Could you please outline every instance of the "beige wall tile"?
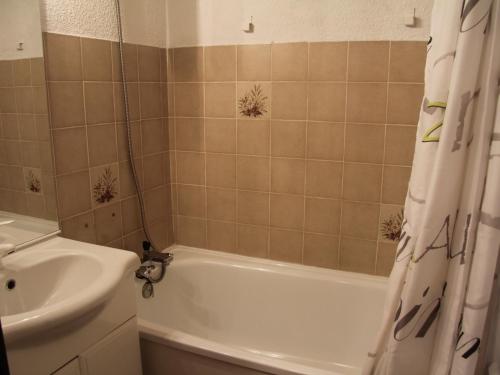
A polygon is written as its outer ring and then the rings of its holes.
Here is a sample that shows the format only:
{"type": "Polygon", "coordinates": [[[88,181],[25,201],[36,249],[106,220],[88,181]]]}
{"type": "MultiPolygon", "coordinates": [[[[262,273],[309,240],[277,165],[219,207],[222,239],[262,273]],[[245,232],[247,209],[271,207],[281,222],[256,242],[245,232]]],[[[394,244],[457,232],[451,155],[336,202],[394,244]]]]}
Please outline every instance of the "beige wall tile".
{"type": "Polygon", "coordinates": [[[160,49],[156,47],[140,45],[138,47],[138,64],[139,80],[142,82],[160,82],[160,49]]]}
{"type": "Polygon", "coordinates": [[[345,142],[346,146],[345,155],[345,161],[383,163],[384,152],[385,126],[381,126],[372,124],[347,124],[346,129],[346,137],[345,142]]]}
{"type": "Polygon", "coordinates": [[[382,124],[386,122],[387,87],[387,83],[349,83],[347,93],[347,122],[370,123],[378,123],[382,124]]]}
{"type": "MultiPolygon", "coordinates": [[[[31,78],[31,84],[34,85],[45,85],[46,80],[45,73],[45,61],[43,57],[38,57],[40,58],[31,58],[30,60],[31,78]]],[[[0,82],[0,86],[2,86],[1,84],[0,82]]]]}
{"type": "MultiPolygon", "coordinates": [[[[132,174],[131,168],[128,161],[119,163],[120,187],[120,192],[122,197],[126,197],[137,194],[135,184],[133,179],[132,174]]],[[[138,163],[136,161],[136,169],[138,177],[139,183],[142,184],[143,180],[142,159],[138,159],[142,162],[138,163]]]]}
{"type": "Polygon", "coordinates": [[[238,224],[237,227],[237,247],[236,252],[241,255],[252,256],[267,258],[268,252],[269,229],[266,227],[238,224]]]}
{"type": "Polygon", "coordinates": [[[7,139],[15,139],[17,140],[21,138],[25,138],[23,130],[24,125],[22,122],[21,118],[26,116],[31,117],[31,115],[19,115],[15,113],[8,114],[4,114],[0,115],[0,123],[1,127],[0,128],[2,132],[0,137],[7,139]]]}
{"type": "Polygon", "coordinates": [[[180,83],[174,85],[175,105],[175,115],[183,117],[202,117],[204,113],[204,95],[203,84],[193,83],[180,83]]]}
{"type": "MultiPolygon", "coordinates": [[[[136,82],[139,80],[138,73],[138,50],[137,45],[133,44],[125,43],[123,46],[123,50],[125,70],[125,75],[127,82],[136,82]]],[[[121,81],[121,76],[120,79],[121,81]]]]}
{"type": "Polygon", "coordinates": [[[81,38],[82,50],[82,54],[83,76],[85,81],[111,81],[112,77],[111,48],[111,42],[99,39],[81,38]]]}
{"type": "Polygon", "coordinates": [[[309,80],[314,81],[346,81],[347,53],[347,42],[316,42],[309,44],[309,80]]]}
{"type": "Polygon", "coordinates": [[[142,83],[142,81],[139,85],[140,105],[140,109],[141,119],[156,118],[162,117],[162,108],[161,91],[161,87],[159,83],[142,83]]]}
{"type": "Polygon", "coordinates": [[[234,118],[236,115],[236,83],[207,83],[205,86],[205,117],[228,118],[234,118]]]}
{"type": "Polygon", "coordinates": [[[412,165],[415,145],[416,131],[416,127],[398,126],[387,126],[386,135],[386,144],[385,163],[389,164],[408,165],[412,165]]]}
{"type": "Polygon", "coordinates": [[[176,152],[177,168],[177,179],[178,183],[194,184],[199,185],[203,185],[205,182],[205,158],[204,154],[191,152],[176,152]]]}
{"type": "Polygon", "coordinates": [[[271,107],[271,84],[268,82],[238,82],[237,87],[237,117],[244,119],[266,119],[270,117],[271,107]]]}
{"type": "Polygon", "coordinates": [[[181,185],[177,185],[178,202],[178,206],[179,214],[184,216],[199,217],[204,218],[206,214],[206,205],[205,188],[199,186],[181,185]]]}
{"type": "Polygon", "coordinates": [[[306,123],[297,121],[279,121],[275,120],[271,122],[271,155],[274,156],[297,157],[302,158],[305,156],[306,136],[306,123]]]}
{"type": "Polygon", "coordinates": [[[236,185],[236,155],[208,154],[206,154],[206,182],[207,186],[223,187],[228,188],[234,188],[236,185]]]}
{"type": "Polygon", "coordinates": [[[378,247],[377,259],[376,266],[376,274],[383,276],[389,276],[393,267],[396,253],[397,242],[391,243],[379,242],[378,247]]]}
{"type": "Polygon", "coordinates": [[[34,113],[34,102],[33,91],[31,87],[15,87],[15,98],[17,106],[17,113],[34,113]]]}
{"type": "Polygon", "coordinates": [[[175,144],[177,150],[192,151],[204,151],[204,123],[203,119],[199,118],[175,118],[175,144]]]}
{"type": "Polygon", "coordinates": [[[380,213],[379,226],[378,241],[390,242],[394,241],[397,242],[400,236],[401,232],[401,226],[403,219],[404,205],[381,204],[380,213]]]}
{"type": "Polygon", "coordinates": [[[279,193],[302,194],[304,193],[304,185],[305,161],[301,159],[292,159],[272,158],[271,165],[271,191],[279,193]]]}
{"type": "Polygon", "coordinates": [[[244,156],[237,156],[237,185],[239,189],[257,190],[264,191],[269,191],[269,158],[264,157],[244,156]]]}
{"type": "Polygon", "coordinates": [[[136,196],[121,201],[121,206],[123,225],[123,230],[124,234],[132,232],[138,229],[142,226],[140,209],[138,200],[136,196]]]}
{"type": "Polygon", "coordinates": [[[421,102],[422,102],[424,85],[422,84],[389,84],[388,98],[387,119],[388,123],[397,124],[409,124],[416,125],[418,121],[421,102]]]}
{"type": "Polygon", "coordinates": [[[15,113],[17,112],[16,101],[15,96],[16,98],[16,89],[14,88],[0,88],[0,102],[1,104],[0,109],[1,113],[15,113]]]}
{"type": "Polygon", "coordinates": [[[117,161],[116,134],[114,124],[106,124],[87,127],[88,144],[89,152],[89,160],[90,166],[94,166],[111,163],[117,161]]]}
{"type": "Polygon", "coordinates": [[[23,165],[28,167],[41,168],[40,159],[40,145],[38,142],[28,141],[24,141],[20,143],[21,147],[22,159],[23,165]]]}
{"type": "Polygon", "coordinates": [[[70,80],[76,81],[81,80],[83,76],[82,71],[80,38],[66,35],[50,33],[45,34],[45,54],[47,65],[47,72],[48,80],[55,80],[59,81],[70,80]]]}
{"type": "Polygon", "coordinates": [[[145,201],[146,220],[149,222],[162,221],[168,220],[169,216],[169,213],[167,208],[169,204],[169,196],[170,198],[169,189],[167,186],[162,186],[157,188],[146,191],[144,195],[145,201]]]}
{"type": "Polygon", "coordinates": [[[340,198],[342,181],[342,164],[338,162],[308,160],[306,167],[306,195],[313,196],[333,198],[340,198]]]}
{"type": "Polygon", "coordinates": [[[307,157],[313,159],[339,160],[343,160],[344,148],[344,124],[313,122],[308,122],[307,131],[307,157]]]}
{"type": "Polygon", "coordinates": [[[114,121],[113,87],[112,83],[92,82],[86,82],[84,86],[85,90],[85,104],[86,120],[87,124],[91,124],[110,123],[114,121]]]}
{"type": "Polygon", "coordinates": [[[339,248],[339,241],[337,237],[310,233],[305,233],[304,236],[303,263],[306,265],[329,268],[338,268],[339,248]]]}
{"type": "Polygon", "coordinates": [[[60,174],[88,168],[88,162],[86,136],[85,128],[81,127],[76,128],[66,129],[57,129],[53,131],[53,143],[55,158],[55,163],[56,173],[60,174]]]}
{"type": "Polygon", "coordinates": [[[389,81],[394,82],[423,82],[424,78],[424,71],[427,51],[426,42],[397,41],[391,41],[389,81]]]}
{"type": "Polygon", "coordinates": [[[168,143],[168,130],[160,119],[145,120],[141,121],[140,125],[141,129],[142,151],[143,154],[147,154],[159,152],[166,151],[168,143]]]}
{"type": "Polygon", "coordinates": [[[337,200],[317,198],[306,198],[305,207],[305,226],[304,230],[308,232],[312,232],[328,234],[338,234],[340,229],[340,216],[341,202],[337,200]]]}
{"type": "Polygon", "coordinates": [[[45,86],[41,86],[37,87],[32,87],[33,93],[33,113],[38,114],[48,114],[47,98],[47,90],[45,86]]]}
{"type": "Polygon", "coordinates": [[[377,243],[374,241],[370,241],[352,238],[342,237],[340,245],[340,267],[342,270],[367,273],[375,273],[375,268],[376,253],[377,243]]]}
{"type": "Polygon", "coordinates": [[[119,169],[118,163],[89,168],[91,188],[91,201],[94,208],[114,203],[120,200],[120,192],[119,169]]]}
{"type": "Polygon", "coordinates": [[[232,119],[205,119],[205,139],[206,149],[208,152],[229,153],[236,153],[236,120],[232,119]]]}
{"type": "Polygon", "coordinates": [[[163,154],[152,154],[154,155],[145,156],[143,159],[144,186],[144,189],[150,189],[164,184],[163,161],[163,154]]]}
{"type": "Polygon", "coordinates": [[[120,203],[117,203],[104,207],[96,209],[94,213],[95,219],[95,224],[97,240],[97,243],[101,244],[105,244],[122,236],[122,216],[121,207],[120,203]]]}
{"type": "Polygon", "coordinates": [[[214,81],[218,82],[225,81],[236,81],[236,46],[214,46],[212,47],[205,47],[204,51],[205,67],[205,81],[214,81]]]}
{"type": "Polygon", "coordinates": [[[237,191],[237,217],[238,223],[260,225],[269,225],[269,193],[243,191],[237,191]]]}
{"type": "Polygon", "coordinates": [[[382,165],[367,164],[347,163],[344,166],[343,189],[343,198],[349,200],[379,202],[380,200],[380,194],[382,178],[382,165]]]}
{"type": "Polygon", "coordinates": [[[176,48],[173,50],[174,62],[174,78],[176,82],[198,82],[203,81],[203,47],[187,47],[185,48],[176,48]]]}
{"type": "Polygon", "coordinates": [[[261,155],[269,155],[270,151],[270,124],[268,120],[237,120],[237,150],[238,154],[261,155]]]}
{"type": "Polygon", "coordinates": [[[71,219],[63,220],[61,222],[61,228],[63,237],[85,242],[96,243],[96,238],[94,217],[93,212],[89,212],[84,214],[73,217],[71,219]]]}
{"type": "Polygon", "coordinates": [[[308,51],[308,43],[277,43],[272,45],[272,79],[275,81],[294,81],[305,80],[307,77],[308,51]]]}
{"type": "Polygon", "coordinates": [[[237,45],[237,77],[238,81],[267,81],[271,79],[271,44],[261,44],[259,45],[237,45]]]}
{"type": "Polygon", "coordinates": [[[14,85],[13,80],[13,62],[10,60],[2,60],[4,61],[0,61],[0,87],[11,87],[14,85]]]}
{"type": "Polygon", "coordinates": [[[195,218],[185,217],[181,216],[177,216],[176,220],[175,231],[175,237],[177,243],[189,246],[199,247],[201,248],[206,247],[206,220],[195,218]]]}
{"type": "Polygon", "coordinates": [[[232,252],[236,249],[236,224],[232,223],[213,221],[207,221],[207,243],[208,249],[223,251],[232,252]]]}
{"type": "Polygon", "coordinates": [[[295,120],[305,120],[307,111],[307,83],[293,82],[283,83],[272,83],[272,119],[295,120]]]}
{"type": "Polygon", "coordinates": [[[346,85],[343,83],[309,83],[309,101],[308,116],[309,120],[320,121],[341,122],[345,120],[346,90],[346,85]]]}
{"type": "Polygon", "coordinates": [[[380,209],[379,204],[358,202],[343,201],[342,206],[342,211],[341,234],[347,236],[366,239],[371,239],[376,240],[378,232],[379,212],[380,209]]]}
{"type": "Polygon", "coordinates": [[[349,42],[349,56],[348,81],[367,82],[386,82],[388,78],[389,52],[389,42],[383,41],[365,41],[361,42],[349,42]]]}
{"type": "Polygon", "coordinates": [[[90,197],[90,182],[89,173],[86,169],[86,171],[69,174],[57,177],[57,191],[58,197],[57,201],[58,205],[58,215],[62,220],[70,216],[87,211],[91,208],[90,197]],[[74,198],[78,196],[78,200],[74,198]]]}
{"type": "Polygon", "coordinates": [[[30,59],[19,59],[13,61],[14,75],[14,86],[31,86],[31,76],[30,59]]]}
{"type": "Polygon", "coordinates": [[[411,172],[411,167],[384,166],[384,180],[382,190],[382,202],[385,203],[399,204],[403,204],[405,199],[408,187],[408,184],[411,172]]]}
{"type": "Polygon", "coordinates": [[[236,219],[236,191],[232,189],[207,188],[207,218],[212,220],[235,221],[236,219]]]}
{"type": "Polygon", "coordinates": [[[49,84],[50,96],[51,124],[55,128],[69,126],[83,125],[85,121],[83,94],[83,87],[82,83],[74,82],[53,82],[49,84]]]}
{"type": "Polygon", "coordinates": [[[304,221],[304,196],[294,195],[271,194],[270,199],[270,222],[271,226],[275,227],[291,229],[302,230],[304,221]]]}
{"type": "Polygon", "coordinates": [[[302,256],[302,242],[303,236],[302,232],[271,228],[270,233],[270,246],[269,253],[271,259],[288,262],[300,263],[302,256]]]}

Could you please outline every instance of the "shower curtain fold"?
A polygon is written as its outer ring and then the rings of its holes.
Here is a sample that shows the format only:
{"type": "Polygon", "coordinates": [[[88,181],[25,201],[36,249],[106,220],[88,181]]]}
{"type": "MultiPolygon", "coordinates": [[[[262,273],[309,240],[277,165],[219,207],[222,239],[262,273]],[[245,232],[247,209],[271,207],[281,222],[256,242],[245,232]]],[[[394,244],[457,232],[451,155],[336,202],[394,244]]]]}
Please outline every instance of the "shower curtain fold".
{"type": "Polygon", "coordinates": [[[382,326],[373,349],[369,354],[362,373],[391,375],[462,374],[474,374],[478,365],[479,352],[485,344],[482,340],[500,245],[500,125],[494,126],[500,74],[500,14],[498,0],[472,0],[460,2],[445,0],[436,0],[434,5],[425,75],[425,87],[417,133],[417,139],[412,171],[405,206],[405,216],[393,270],[391,274],[387,301],[382,326]]]}

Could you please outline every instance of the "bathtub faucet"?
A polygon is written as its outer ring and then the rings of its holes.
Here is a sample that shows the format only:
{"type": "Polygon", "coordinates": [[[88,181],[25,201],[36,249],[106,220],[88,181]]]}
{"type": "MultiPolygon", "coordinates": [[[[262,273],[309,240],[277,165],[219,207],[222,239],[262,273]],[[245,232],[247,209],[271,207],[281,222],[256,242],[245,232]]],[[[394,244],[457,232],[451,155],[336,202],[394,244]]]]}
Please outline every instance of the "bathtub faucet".
{"type": "Polygon", "coordinates": [[[165,253],[156,251],[151,249],[149,242],[145,241],[143,244],[144,251],[141,266],[137,269],[135,273],[137,278],[145,280],[148,283],[156,283],[162,280],[164,276],[166,271],[166,267],[173,261],[174,256],[172,253],[166,252],[165,253]]]}

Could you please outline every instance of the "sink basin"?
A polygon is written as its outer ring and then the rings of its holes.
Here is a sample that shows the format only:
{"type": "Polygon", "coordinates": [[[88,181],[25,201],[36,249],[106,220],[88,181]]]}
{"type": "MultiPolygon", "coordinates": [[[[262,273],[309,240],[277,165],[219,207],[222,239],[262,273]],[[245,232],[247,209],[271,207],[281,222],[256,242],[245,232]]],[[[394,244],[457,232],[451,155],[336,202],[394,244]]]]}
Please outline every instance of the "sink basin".
{"type": "Polygon", "coordinates": [[[5,340],[11,342],[69,322],[104,304],[125,275],[130,275],[139,265],[139,260],[136,254],[129,252],[55,237],[3,258],[0,268],[0,314],[5,340]]]}

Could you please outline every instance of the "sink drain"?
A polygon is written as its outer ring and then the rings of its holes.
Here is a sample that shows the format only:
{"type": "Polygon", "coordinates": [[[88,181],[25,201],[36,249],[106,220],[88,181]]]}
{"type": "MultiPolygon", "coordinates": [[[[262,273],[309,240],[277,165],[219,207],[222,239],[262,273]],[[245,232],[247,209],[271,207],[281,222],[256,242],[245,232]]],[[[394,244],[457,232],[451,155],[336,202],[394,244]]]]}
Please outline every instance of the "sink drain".
{"type": "Polygon", "coordinates": [[[16,286],[16,281],[13,279],[9,279],[5,284],[6,288],[9,290],[13,290],[16,286]]]}

